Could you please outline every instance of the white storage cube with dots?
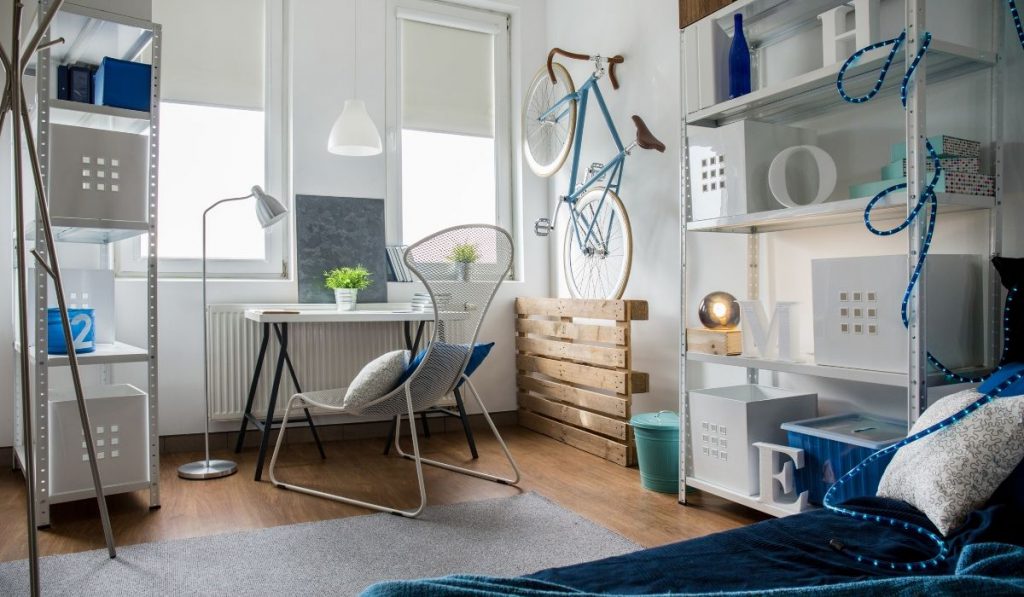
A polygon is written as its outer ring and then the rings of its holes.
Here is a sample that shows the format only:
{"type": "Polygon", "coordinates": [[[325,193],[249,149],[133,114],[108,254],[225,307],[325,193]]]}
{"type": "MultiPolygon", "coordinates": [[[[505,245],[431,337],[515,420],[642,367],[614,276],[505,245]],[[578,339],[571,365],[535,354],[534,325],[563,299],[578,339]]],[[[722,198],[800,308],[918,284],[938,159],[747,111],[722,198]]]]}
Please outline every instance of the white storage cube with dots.
{"type": "MultiPolygon", "coordinates": [[[[116,493],[144,487],[149,481],[148,402],[146,393],[129,384],[116,384],[84,388],[100,476],[106,493],[116,493]]],[[[49,413],[50,421],[49,448],[50,454],[49,489],[51,501],[56,502],[80,499],[94,495],[87,450],[81,426],[74,390],[50,391],[49,413]]]]}
{"type": "MultiPolygon", "coordinates": [[[[901,305],[909,278],[907,257],[901,255],[812,260],[815,364],[902,373],[908,371],[908,333],[902,322],[901,305]]],[[[927,300],[926,315],[926,346],[943,364],[954,369],[984,366],[984,358],[982,257],[977,255],[931,254],[926,261],[924,281],[927,300]]]]}
{"type": "Polygon", "coordinates": [[[104,227],[123,222],[139,224],[147,222],[148,135],[144,135],[55,124],[51,126],[50,159],[50,215],[60,226],[104,227]]]}
{"type": "Polygon", "coordinates": [[[779,152],[793,146],[815,143],[816,133],[811,130],[748,120],[738,122],[715,128],[692,126],[687,128],[689,147],[689,173],[691,197],[691,220],[696,221],[784,208],[772,196],[768,187],[768,171],[772,161],[779,152]]]}
{"type": "Polygon", "coordinates": [[[787,434],[781,428],[782,423],[817,417],[817,395],[790,391],[768,386],[750,384],[689,391],[690,413],[690,436],[693,458],[693,474],[697,479],[746,495],[758,494],[758,451],[752,444],[756,442],[768,442],[787,445],[787,434]]]}

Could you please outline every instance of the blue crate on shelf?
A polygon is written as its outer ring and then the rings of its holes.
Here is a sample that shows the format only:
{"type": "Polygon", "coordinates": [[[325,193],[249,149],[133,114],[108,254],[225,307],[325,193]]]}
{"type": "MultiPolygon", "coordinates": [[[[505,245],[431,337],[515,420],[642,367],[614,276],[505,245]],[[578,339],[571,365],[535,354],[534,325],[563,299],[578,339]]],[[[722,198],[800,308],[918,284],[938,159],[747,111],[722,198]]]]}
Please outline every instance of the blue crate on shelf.
{"type": "MultiPolygon", "coordinates": [[[[789,446],[805,450],[805,465],[797,471],[797,492],[808,491],[810,503],[820,504],[826,492],[837,479],[875,452],[897,442],[906,436],[908,426],[903,421],[861,414],[845,414],[785,423],[780,427],[787,432],[789,446]]],[[[851,480],[852,486],[845,489],[847,495],[875,495],[884,466],[869,468],[851,480]]]]}
{"type": "Polygon", "coordinates": [[[94,74],[93,91],[95,104],[148,112],[150,108],[151,72],[151,65],[105,57],[94,74]]]}

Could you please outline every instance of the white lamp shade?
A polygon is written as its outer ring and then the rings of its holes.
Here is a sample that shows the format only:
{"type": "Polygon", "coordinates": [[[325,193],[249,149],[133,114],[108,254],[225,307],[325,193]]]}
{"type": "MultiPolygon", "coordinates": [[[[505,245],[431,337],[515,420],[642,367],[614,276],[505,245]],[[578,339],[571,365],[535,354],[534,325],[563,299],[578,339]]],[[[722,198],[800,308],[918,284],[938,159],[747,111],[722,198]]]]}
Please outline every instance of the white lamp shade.
{"type": "Polygon", "coordinates": [[[367,112],[365,104],[362,100],[352,99],[345,101],[343,110],[331,129],[328,141],[328,151],[335,154],[350,156],[370,156],[380,154],[382,150],[382,143],[378,130],[367,112]]]}
{"type": "Polygon", "coordinates": [[[259,222],[263,228],[267,228],[284,218],[287,214],[287,209],[274,197],[268,194],[259,186],[254,186],[252,189],[252,195],[256,200],[256,211],[259,222]]]}

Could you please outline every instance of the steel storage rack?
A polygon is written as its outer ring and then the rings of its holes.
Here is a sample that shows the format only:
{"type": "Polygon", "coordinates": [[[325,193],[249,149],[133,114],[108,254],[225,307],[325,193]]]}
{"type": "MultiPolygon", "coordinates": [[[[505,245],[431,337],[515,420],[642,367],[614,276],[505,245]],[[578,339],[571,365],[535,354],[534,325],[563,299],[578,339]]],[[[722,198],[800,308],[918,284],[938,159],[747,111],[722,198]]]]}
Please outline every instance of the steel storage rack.
{"type": "MultiPolygon", "coordinates": [[[[739,356],[704,354],[687,351],[686,332],[689,302],[701,300],[688,283],[687,266],[707,258],[687,245],[687,235],[696,232],[746,235],[746,299],[759,300],[765,277],[779,275],[763,257],[765,236],[778,232],[864,226],[864,211],[871,197],[834,197],[823,203],[694,220],[692,183],[690,152],[691,126],[717,128],[748,119],[777,124],[819,122],[827,115],[844,115],[863,107],[844,103],[836,91],[836,80],[842,60],[774,82],[756,68],[764,48],[801,35],[810,40],[820,14],[849,3],[841,0],[738,0],[702,19],[728,38],[735,13],[742,12],[752,46],[755,78],[762,82],[748,95],[716,102],[694,101],[693,79],[697,65],[693,50],[701,41],[700,21],[682,30],[683,100],[681,131],[681,316],[679,406],[681,414],[679,503],[687,503],[687,488],[695,488],[778,517],[793,512],[758,497],[713,484],[694,476],[689,391],[695,389],[687,384],[687,364],[734,367],[746,372],[746,383],[757,384],[767,372],[777,384],[801,375],[801,389],[807,380],[864,388],[886,388],[889,393],[906,392],[905,417],[912,424],[927,406],[929,387],[943,386],[946,391],[957,387],[945,376],[928,367],[924,324],[927,301],[924,283],[919,283],[909,298],[908,367],[904,373],[739,356]]],[[[990,0],[977,3],[945,3],[936,10],[963,11],[965,24],[976,24],[981,42],[964,44],[962,38],[946,39],[937,32],[909,87],[903,125],[909,186],[903,193],[890,195],[873,210],[873,220],[897,223],[910,215],[931,175],[925,168],[929,85],[955,83],[963,76],[984,77],[991,86],[983,104],[989,120],[980,125],[989,142],[988,160],[995,178],[995,196],[938,192],[939,226],[936,236],[941,237],[943,221],[952,213],[986,214],[973,221],[977,229],[987,228],[987,238],[972,241],[990,256],[1002,252],[1004,130],[1003,126],[1004,60],[1008,45],[1005,2],[990,0]]],[[[877,101],[899,107],[898,90],[906,66],[918,51],[926,28],[926,12],[938,3],[921,0],[882,0],[892,18],[902,12],[907,34],[877,101]]],[[[985,367],[995,366],[1001,345],[1001,289],[998,278],[990,269],[983,274],[983,347],[985,367]]],[[[890,49],[884,48],[867,53],[847,74],[847,83],[858,89],[871,88],[890,49]]],[[[913,270],[921,250],[926,218],[921,215],[902,234],[909,271],[913,270]]],[[[936,85],[936,94],[945,93],[949,87],[936,85]]],[[[849,254],[859,256],[857,246],[849,254]]]]}
{"type": "MultiPolygon", "coordinates": [[[[52,228],[63,261],[67,256],[79,270],[67,270],[79,282],[64,285],[69,303],[103,302],[107,331],[96,336],[96,350],[76,355],[89,381],[85,391],[105,495],[148,490],[150,508],[160,507],[157,342],[157,210],[161,26],[150,21],[149,3],[100,3],[84,0],[63,4],[41,41],[43,47],[28,70],[35,75],[35,127],[41,172],[49,200],[52,228]],[[144,111],[57,99],[57,66],[86,62],[97,64],[105,57],[150,64],[149,111],[144,111]],[[111,243],[139,237],[147,263],[145,320],[137,322],[140,328],[125,333],[134,343],[115,339],[111,243]],[[115,374],[136,380],[145,390],[115,380],[115,374]]],[[[41,528],[50,525],[50,505],[96,496],[91,484],[80,482],[85,449],[76,412],[66,411],[74,399],[58,386],[69,357],[49,353],[47,311],[52,293],[46,271],[38,267],[30,272],[29,304],[39,315],[30,328],[29,342],[16,338],[15,351],[30,350],[33,356],[29,380],[17,379],[15,384],[32,384],[32,413],[22,413],[20,401],[15,401],[14,466],[34,468],[36,523],[41,528]],[[30,415],[34,438],[22,437],[21,417],[30,415]],[[24,444],[33,440],[34,462],[25,462],[24,444]]],[[[27,225],[28,246],[45,257],[46,247],[41,221],[27,225]]],[[[50,2],[42,0],[36,13],[45,13],[50,2]]]]}

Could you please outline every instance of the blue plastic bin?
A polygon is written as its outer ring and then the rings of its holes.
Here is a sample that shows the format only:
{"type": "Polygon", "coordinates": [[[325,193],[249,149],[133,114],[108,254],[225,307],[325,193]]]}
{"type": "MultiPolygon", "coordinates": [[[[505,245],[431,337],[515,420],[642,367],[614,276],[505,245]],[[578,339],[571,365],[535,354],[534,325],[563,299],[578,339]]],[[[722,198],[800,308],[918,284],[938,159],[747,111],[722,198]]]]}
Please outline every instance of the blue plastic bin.
{"type": "MultiPolygon", "coordinates": [[[[95,351],[96,347],[95,340],[95,309],[67,309],[70,321],[72,334],[76,353],[87,353],[95,351]]],[[[68,354],[68,348],[65,342],[59,308],[48,308],[48,353],[53,354],[68,354]]]]}
{"type": "Polygon", "coordinates": [[[93,98],[95,104],[150,112],[151,65],[105,57],[94,75],[93,84],[93,98]]]}
{"type": "MultiPolygon", "coordinates": [[[[897,442],[907,435],[907,425],[903,421],[860,414],[844,414],[786,423],[780,427],[787,432],[789,446],[803,449],[805,453],[805,465],[797,471],[797,492],[808,491],[810,503],[820,504],[825,494],[835,481],[875,452],[897,442]]],[[[852,479],[849,486],[844,485],[846,496],[875,495],[883,471],[888,462],[878,461],[879,466],[868,467],[852,479]]]]}
{"type": "Polygon", "coordinates": [[[634,429],[642,486],[650,490],[665,493],[677,493],[679,489],[679,430],[680,420],[677,413],[669,411],[662,411],[655,413],[644,413],[633,416],[629,423],[634,429]]]}

